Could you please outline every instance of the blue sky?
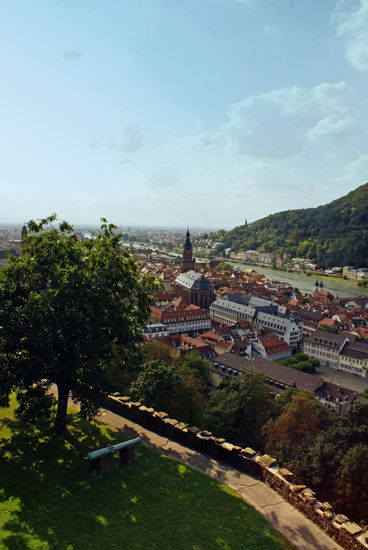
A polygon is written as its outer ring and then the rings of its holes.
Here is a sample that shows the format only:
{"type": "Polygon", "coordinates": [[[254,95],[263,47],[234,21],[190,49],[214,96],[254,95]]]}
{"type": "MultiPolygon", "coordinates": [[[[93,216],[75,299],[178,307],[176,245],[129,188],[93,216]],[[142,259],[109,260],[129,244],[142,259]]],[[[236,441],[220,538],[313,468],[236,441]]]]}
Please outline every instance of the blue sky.
{"type": "Polygon", "coordinates": [[[122,225],[200,226],[229,228],[281,210],[317,206],[339,197],[368,181],[368,0],[47,0],[3,0],[0,24],[0,59],[2,82],[0,88],[1,222],[11,222],[43,217],[56,210],[60,217],[74,223],[97,223],[102,216],[122,225]]]}

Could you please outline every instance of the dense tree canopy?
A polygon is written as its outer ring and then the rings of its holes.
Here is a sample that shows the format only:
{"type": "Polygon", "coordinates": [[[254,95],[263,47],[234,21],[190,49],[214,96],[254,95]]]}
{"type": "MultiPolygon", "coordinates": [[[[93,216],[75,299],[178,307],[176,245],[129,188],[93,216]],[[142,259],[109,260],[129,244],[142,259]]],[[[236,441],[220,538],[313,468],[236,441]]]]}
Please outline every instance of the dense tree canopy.
{"type": "Polygon", "coordinates": [[[176,387],[180,381],[180,377],[174,365],[169,365],[162,361],[156,360],[145,364],[139,373],[136,381],[132,383],[130,390],[131,396],[146,405],[154,408],[155,410],[168,412],[174,393],[176,387]]]}
{"type": "Polygon", "coordinates": [[[202,417],[210,387],[209,376],[209,362],[201,357],[197,351],[193,351],[179,358],[172,358],[168,352],[170,348],[156,342],[149,342],[143,346],[143,356],[146,360],[140,368],[137,378],[131,385],[129,391],[130,395],[141,402],[160,411],[164,411],[176,418],[192,425],[202,426],[203,421],[202,417]]]}
{"type": "Polygon", "coordinates": [[[271,454],[275,455],[285,464],[290,457],[294,455],[296,446],[304,445],[309,438],[313,438],[320,432],[317,408],[313,397],[303,392],[295,394],[287,405],[279,418],[274,421],[270,418],[264,429],[267,439],[266,450],[271,454]]]}
{"type": "Polygon", "coordinates": [[[55,226],[56,214],[37,223],[32,221],[27,224],[30,233],[19,257],[10,258],[10,264],[0,272],[0,351],[1,355],[0,392],[4,399],[12,388],[24,393],[37,386],[45,391],[51,384],[57,385],[58,403],[55,427],[61,434],[66,428],[67,399],[70,393],[75,400],[81,402],[81,412],[87,414],[95,412],[101,401],[103,392],[108,388],[108,374],[110,366],[133,352],[142,330],[150,316],[149,295],[154,288],[153,278],[139,276],[139,268],[131,256],[120,247],[121,236],[113,225],[108,225],[104,219],[100,232],[90,239],[81,241],[70,225],[65,222],[55,226]]]}
{"type": "Polygon", "coordinates": [[[294,355],[282,360],[276,361],[280,364],[303,372],[312,373],[316,371],[314,370],[320,366],[320,361],[315,358],[310,358],[307,354],[303,353],[298,353],[294,355]]]}
{"type": "Polygon", "coordinates": [[[273,412],[274,406],[269,390],[266,386],[263,375],[256,373],[246,373],[241,376],[233,378],[211,397],[207,404],[204,415],[205,426],[218,436],[223,437],[234,443],[246,446],[251,445],[258,449],[263,447],[262,428],[273,412]]]}
{"type": "Polygon", "coordinates": [[[286,211],[277,213],[248,224],[236,227],[224,235],[219,233],[215,236],[216,240],[221,240],[226,248],[230,247],[233,252],[251,249],[279,254],[288,254],[292,257],[303,257],[307,258],[323,267],[341,266],[345,265],[366,266],[368,262],[368,184],[364,184],[343,197],[325,205],[313,208],[286,211]]]}

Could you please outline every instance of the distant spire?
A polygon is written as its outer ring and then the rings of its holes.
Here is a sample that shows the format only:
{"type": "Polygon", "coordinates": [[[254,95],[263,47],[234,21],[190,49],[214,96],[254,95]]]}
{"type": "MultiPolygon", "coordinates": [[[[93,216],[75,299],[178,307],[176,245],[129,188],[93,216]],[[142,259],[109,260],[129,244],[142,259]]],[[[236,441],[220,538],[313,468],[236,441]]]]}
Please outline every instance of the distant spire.
{"type": "Polygon", "coordinates": [[[27,227],[25,223],[25,221],[21,231],[21,247],[23,247],[27,239],[28,233],[27,227]]]}
{"type": "Polygon", "coordinates": [[[182,260],[180,270],[181,272],[185,272],[191,270],[195,270],[195,260],[192,256],[192,244],[190,240],[190,234],[189,227],[188,227],[185,240],[183,249],[182,260]]]}
{"type": "Polygon", "coordinates": [[[184,250],[192,250],[192,245],[190,239],[190,235],[189,226],[186,233],[186,237],[184,245],[184,250]]]}

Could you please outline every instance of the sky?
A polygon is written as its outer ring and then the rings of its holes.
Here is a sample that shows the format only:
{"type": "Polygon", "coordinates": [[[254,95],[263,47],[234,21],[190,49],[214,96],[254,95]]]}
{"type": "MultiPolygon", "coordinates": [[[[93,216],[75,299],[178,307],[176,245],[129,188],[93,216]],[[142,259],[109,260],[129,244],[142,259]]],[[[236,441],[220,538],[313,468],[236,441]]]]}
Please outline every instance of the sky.
{"type": "Polygon", "coordinates": [[[0,26],[0,222],[19,222],[45,217],[54,212],[71,223],[97,224],[102,216],[119,225],[182,226],[229,228],[284,210],[319,206],[340,197],[368,181],[368,0],[2,0],[0,26]]]}

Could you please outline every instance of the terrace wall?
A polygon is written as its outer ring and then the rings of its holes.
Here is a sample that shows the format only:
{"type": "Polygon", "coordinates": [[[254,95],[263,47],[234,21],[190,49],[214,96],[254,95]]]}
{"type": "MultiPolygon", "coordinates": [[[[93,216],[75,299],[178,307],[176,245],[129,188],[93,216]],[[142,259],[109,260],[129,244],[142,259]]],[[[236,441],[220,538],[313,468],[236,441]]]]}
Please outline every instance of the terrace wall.
{"type": "Polygon", "coordinates": [[[250,448],[242,448],[214,436],[210,432],[201,430],[169,417],[166,413],[156,411],[119,394],[114,394],[106,398],[105,407],[115,413],[165,437],[219,460],[228,465],[253,476],[261,480],[317,525],[339,544],[348,550],[368,550],[368,532],[363,534],[363,529],[344,515],[334,513],[332,507],[329,503],[322,503],[317,500],[315,493],[304,485],[297,485],[292,482],[293,474],[286,469],[278,467],[276,460],[267,455],[262,455],[250,448]]]}

